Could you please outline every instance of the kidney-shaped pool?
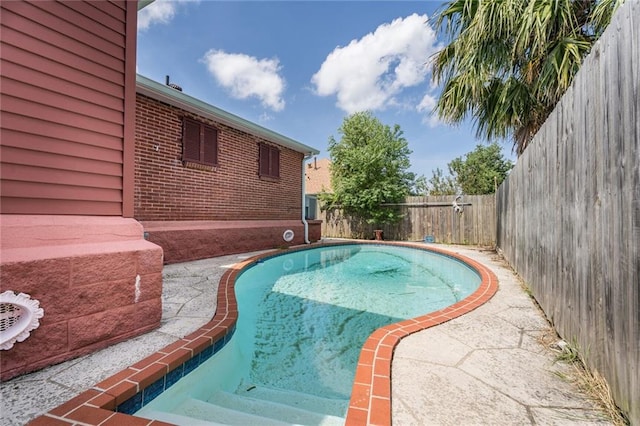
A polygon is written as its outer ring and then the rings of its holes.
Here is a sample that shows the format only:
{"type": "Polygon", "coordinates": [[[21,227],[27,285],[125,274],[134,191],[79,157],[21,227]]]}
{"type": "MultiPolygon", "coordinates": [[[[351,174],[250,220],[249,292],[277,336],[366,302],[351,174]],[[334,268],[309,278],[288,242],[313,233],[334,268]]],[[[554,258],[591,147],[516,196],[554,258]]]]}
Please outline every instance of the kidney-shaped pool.
{"type": "Polygon", "coordinates": [[[260,260],[242,271],[234,284],[239,314],[235,332],[226,345],[205,362],[139,411],[135,415],[182,424],[342,424],[347,410],[360,350],[370,334],[380,327],[406,319],[427,314],[457,303],[474,292],[482,280],[475,270],[456,258],[426,250],[392,245],[364,244],[346,244],[280,253],[260,260]]]}

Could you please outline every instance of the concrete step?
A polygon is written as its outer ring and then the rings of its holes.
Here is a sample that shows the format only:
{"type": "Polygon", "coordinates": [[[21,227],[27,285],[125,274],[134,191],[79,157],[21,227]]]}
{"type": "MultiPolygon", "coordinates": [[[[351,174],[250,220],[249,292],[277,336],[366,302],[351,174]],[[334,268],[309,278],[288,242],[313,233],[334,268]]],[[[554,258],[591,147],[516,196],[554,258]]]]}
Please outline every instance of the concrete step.
{"type": "MultiPolygon", "coordinates": [[[[265,419],[271,419],[284,422],[287,424],[304,425],[324,425],[322,426],[344,425],[344,418],[335,416],[328,414],[297,407],[288,403],[274,402],[266,399],[256,398],[257,394],[250,396],[246,393],[242,395],[221,391],[213,394],[208,402],[227,409],[246,413],[250,415],[259,416],[265,419]]],[[[262,388],[262,396],[273,397],[272,393],[262,388]]],[[[290,396],[289,402],[294,402],[298,395],[294,397],[290,396]]]]}
{"type": "MultiPolygon", "coordinates": [[[[177,416],[176,419],[181,421],[177,423],[173,420],[165,420],[183,426],[200,426],[221,425],[244,426],[252,425],[277,426],[285,426],[291,424],[286,422],[273,419],[235,409],[225,407],[196,399],[191,398],[186,400],[174,410],[172,416],[177,416]]],[[[156,418],[159,420],[164,420],[163,418],[156,418]]]]}
{"type": "Polygon", "coordinates": [[[198,419],[178,414],[153,410],[148,410],[141,414],[136,415],[147,419],[157,420],[179,426],[221,426],[221,423],[198,419]]]}
{"type": "Polygon", "coordinates": [[[235,393],[217,391],[206,401],[193,398],[189,398],[175,408],[171,413],[159,411],[147,411],[142,415],[147,418],[154,419],[178,425],[191,426],[210,426],[231,425],[246,426],[250,425],[271,426],[293,425],[334,426],[343,426],[347,407],[349,401],[331,399],[295,392],[262,387],[251,386],[246,390],[235,393]]]}
{"type": "Polygon", "coordinates": [[[316,397],[300,394],[294,392],[278,391],[266,388],[254,388],[250,391],[239,394],[218,391],[210,397],[208,402],[228,409],[235,410],[252,415],[284,422],[288,424],[303,425],[314,425],[331,426],[344,425],[344,410],[341,411],[339,417],[322,411],[326,406],[324,397],[319,399],[323,401],[318,401],[316,397]],[[315,397],[317,404],[312,405],[315,397]]]}
{"type": "Polygon", "coordinates": [[[294,407],[327,415],[343,418],[346,414],[349,402],[348,400],[326,398],[304,393],[259,386],[252,386],[244,390],[237,390],[235,393],[242,396],[289,405],[294,407]]]}

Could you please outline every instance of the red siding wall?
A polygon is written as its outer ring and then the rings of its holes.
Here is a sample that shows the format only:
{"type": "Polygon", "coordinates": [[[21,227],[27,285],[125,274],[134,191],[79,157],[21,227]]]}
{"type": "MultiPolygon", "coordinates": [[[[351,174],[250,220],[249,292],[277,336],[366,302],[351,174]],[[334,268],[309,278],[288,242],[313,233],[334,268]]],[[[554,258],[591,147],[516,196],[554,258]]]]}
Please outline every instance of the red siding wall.
{"type": "Polygon", "coordinates": [[[0,263],[3,291],[26,292],[39,302],[45,313],[38,328],[32,331],[30,337],[0,354],[0,380],[64,361],[146,332],[161,325],[162,249],[143,239],[143,226],[132,219],[134,195],[135,58],[137,1],[49,1],[0,1],[0,85],[1,90],[0,133],[0,263]]]}
{"type": "Polygon", "coordinates": [[[134,217],[140,221],[191,220],[262,220],[266,219],[293,220],[301,218],[301,172],[303,154],[280,146],[280,180],[261,179],[258,175],[258,143],[266,141],[213,121],[202,118],[142,95],[138,93],[136,115],[135,184],[134,217]],[[182,117],[185,115],[214,126],[219,130],[219,166],[214,170],[200,170],[183,166],[181,159],[182,145],[182,117]]]}
{"type": "MultiPolygon", "coordinates": [[[[122,201],[133,194],[122,194],[127,173],[122,170],[125,159],[125,138],[132,129],[125,129],[125,116],[127,105],[135,101],[125,99],[125,92],[135,81],[135,62],[127,63],[126,59],[135,59],[135,30],[127,38],[127,13],[136,13],[135,3],[118,2],[4,1],[0,3],[1,43],[1,70],[2,102],[0,139],[1,175],[1,212],[7,214],[128,215],[122,201]],[[127,72],[134,77],[125,81],[127,72]]],[[[129,19],[129,25],[135,25],[136,19],[129,19]]]]}

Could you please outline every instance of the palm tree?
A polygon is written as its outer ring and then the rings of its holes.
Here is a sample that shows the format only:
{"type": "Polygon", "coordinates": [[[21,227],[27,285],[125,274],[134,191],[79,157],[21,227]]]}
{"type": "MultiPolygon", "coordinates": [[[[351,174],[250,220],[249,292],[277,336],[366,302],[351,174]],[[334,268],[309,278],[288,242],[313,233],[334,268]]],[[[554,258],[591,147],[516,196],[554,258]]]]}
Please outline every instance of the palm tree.
{"type": "Polygon", "coordinates": [[[436,14],[436,25],[449,37],[450,43],[432,57],[434,81],[444,87],[435,109],[441,118],[450,123],[457,123],[470,116],[476,127],[477,136],[488,140],[507,138],[513,139],[515,153],[521,154],[569,86],[582,61],[608,24],[615,10],[625,0],[451,0],[436,14]]]}

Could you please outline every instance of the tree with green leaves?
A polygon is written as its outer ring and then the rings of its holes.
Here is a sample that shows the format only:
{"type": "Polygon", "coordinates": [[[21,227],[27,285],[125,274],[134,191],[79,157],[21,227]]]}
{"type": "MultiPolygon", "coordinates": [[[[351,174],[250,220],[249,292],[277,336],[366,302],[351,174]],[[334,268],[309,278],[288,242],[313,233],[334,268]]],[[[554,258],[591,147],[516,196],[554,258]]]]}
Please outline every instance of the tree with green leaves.
{"type": "Polygon", "coordinates": [[[369,112],[359,112],[345,118],[338,132],[342,135],[339,141],[330,136],[328,149],[331,159],[332,194],[320,194],[327,208],[340,208],[344,213],[363,220],[370,224],[380,225],[397,222],[401,217],[397,210],[383,204],[402,202],[409,193],[415,178],[414,174],[407,171],[410,166],[409,156],[411,152],[399,126],[390,127],[382,123],[369,112]]]}
{"type": "Polygon", "coordinates": [[[450,176],[444,176],[443,172],[440,168],[436,168],[428,182],[428,189],[429,195],[435,196],[446,195],[454,195],[458,193],[459,189],[455,179],[450,176]]]}
{"type": "Polygon", "coordinates": [[[507,176],[513,165],[511,161],[503,157],[500,146],[495,142],[489,145],[477,145],[475,149],[464,156],[456,158],[448,164],[449,170],[453,178],[463,194],[473,195],[490,194],[495,192],[495,188],[501,184],[507,176]]]}
{"type": "Polygon", "coordinates": [[[583,60],[608,24],[615,10],[625,0],[451,0],[436,15],[436,24],[451,41],[433,57],[433,74],[435,82],[444,86],[435,109],[440,118],[450,123],[458,123],[470,116],[474,122],[478,137],[490,140],[498,138],[511,138],[518,156],[522,153],[571,83],[583,60]]]}
{"type": "Polygon", "coordinates": [[[429,191],[429,185],[427,180],[424,175],[418,175],[415,179],[411,189],[409,195],[414,196],[423,196],[428,195],[429,191]]]}

